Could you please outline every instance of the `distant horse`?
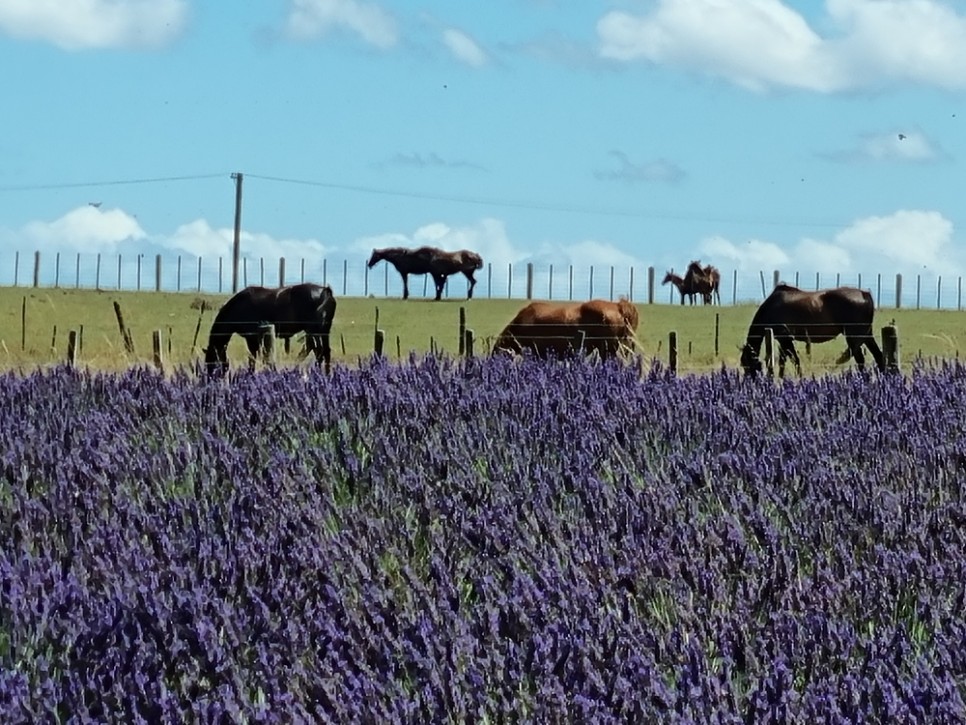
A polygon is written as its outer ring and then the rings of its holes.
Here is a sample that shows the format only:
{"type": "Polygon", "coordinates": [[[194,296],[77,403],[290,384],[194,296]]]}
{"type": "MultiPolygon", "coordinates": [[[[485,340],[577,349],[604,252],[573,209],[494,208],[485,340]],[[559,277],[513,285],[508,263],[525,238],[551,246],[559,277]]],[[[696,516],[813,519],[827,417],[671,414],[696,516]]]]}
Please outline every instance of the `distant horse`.
{"type": "Polygon", "coordinates": [[[699,260],[694,260],[688,266],[684,280],[689,287],[702,296],[703,304],[712,304],[716,301],[720,306],[720,273],[712,264],[702,267],[699,260]]]}
{"type": "Polygon", "coordinates": [[[866,346],[872,355],[880,372],[885,369],[884,356],[873,335],[874,303],[870,292],[850,287],[841,287],[816,291],[807,291],[780,283],[759,307],[754,316],[741,355],[741,365],[747,374],[754,375],[762,371],[762,364],[759,355],[766,328],[772,328],[779,348],[779,375],[783,377],[786,358],[791,357],[800,376],[802,364],[793,344],[795,340],[816,343],[830,341],[842,333],[846,338],[848,349],[839,359],[839,364],[854,356],[858,368],[863,371],[865,362],[862,346],[866,346]]]}
{"type": "Polygon", "coordinates": [[[673,283],[680,293],[682,306],[686,295],[689,299],[689,304],[694,305],[694,297],[697,291],[694,280],[686,277],[684,278],[668,270],[661,284],[673,283]]]}
{"type": "Polygon", "coordinates": [[[412,249],[397,247],[392,248],[374,249],[367,265],[370,269],[379,262],[384,260],[393,265],[402,277],[403,283],[403,299],[409,299],[408,278],[410,274],[418,275],[429,274],[433,277],[435,288],[435,300],[440,300],[448,276],[461,272],[467,279],[469,283],[467,298],[472,298],[473,289],[476,283],[474,272],[483,267],[483,260],[479,254],[466,250],[447,252],[438,248],[425,246],[417,249],[412,249]]]}
{"type": "Polygon", "coordinates": [[[210,331],[208,345],[204,350],[207,370],[211,373],[228,370],[227,347],[232,335],[237,334],[244,338],[250,353],[250,367],[253,368],[261,343],[265,325],[274,324],[276,338],[286,340],[302,330],[306,335],[306,350],[315,353],[318,364],[324,364],[327,373],[330,369],[331,353],[329,337],[336,308],[336,301],[330,287],[309,283],[304,283],[278,288],[251,286],[236,293],[217,312],[210,331]]]}
{"type": "Polygon", "coordinates": [[[616,357],[622,348],[632,348],[639,319],[638,308],[624,297],[617,302],[598,300],[571,303],[531,302],[521,309],[496,339],[493,353],[521,353],[527,349],[540,356],[553,356],[560,357],[580,351],[597,351],[601,358],[616,357]]]}

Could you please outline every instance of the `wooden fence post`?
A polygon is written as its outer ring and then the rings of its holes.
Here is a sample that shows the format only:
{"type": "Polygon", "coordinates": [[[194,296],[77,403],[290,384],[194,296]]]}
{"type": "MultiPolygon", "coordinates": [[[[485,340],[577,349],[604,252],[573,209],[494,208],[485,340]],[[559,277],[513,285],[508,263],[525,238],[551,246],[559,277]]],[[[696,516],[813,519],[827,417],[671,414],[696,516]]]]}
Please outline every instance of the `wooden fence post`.
{"type": "Polygon", "coordinates": [[[77,332],[74,330],[70,330],[68,334],[67,357],[66,363],[68,367],[73,367],[76,365],[77,349],[77,332]]]}
{"type": "Polygon", "coordinates": [[[508,299],[512,298],[512,263],[508,263],[508,292],[507,297],[508,299]]]}
{"type": "Polygon", "coordinates": [[[155,260],[155,291],[160,293],[162,284],[162,256],[157,253],[155,260]]]}
{"type": "Polygon", "coordinates": [[[773,273],[773,288],[777,287],[779,283],[780,279],[780,271],[778,270],[774,270],[773,273]]]}
{"type": "Polygon", "coordinates": [[[21,348],[23,352],[25,350],[26,328],[26,311],[27,299],[24,295],[22,302],[22,313],[21,317],[22,327],[22,333],[21,337],[22,341],[21,348]]]}
{"type": "Polygon", "coordinates": [[[458,355],[463,357],[465,350],[465,344],[466,318],[465,307],[461,306],[459,309],[458,346],[458,355]]]}
{"type": "Polygon", "coordinates": [[[528,261],[526,269],[526,300],[532,300],[533,296],[533,263],[528,261]]]}
{"type": "Polygon", "coordinates": [[[125,323],[119,302],[115,300],[113,304],[120,332],[126,351],[130,354],[134,354],[135,350],[133,339],[130,332],[125,323]]]}
{"type": "Polygon", "coordinates": [[[894,322],[882,328],[882,348],[885,361],[885,368],[887,372],[899,372],[900,368],[900,352],[897,326],[894,322]]]}
{"type": "Polygon", "coordinates": [[[39,287],[40,263],[40,250],[35,251],[34,260],[33,283],[33,287],[39,287]]]}
{"type": "Polygon", "coordinates": [[[634,267],[631,265],[629,275],[629,283],[628,300],[634,302],[634,267]]]}
{"type": "Polygon", "coordinates": [[[279,287],[285,286],[286,268],[286,261],[284,257],[279,257],[279,287]]]}
{"type": "Polygon", "coordinates": [[[276,364],[276,332],[274,324],[265,324],[260,326],[262,331],[262,349],[264,362],[271,368],[274,369],[276,364]]]}
{"type": "Polygon", "coordinates": [[[60,283],[60,252],[55,253],[55,270],[54,287],[59,289],[60,283]]]}
{"type": "Polygon", "coordinates": [[[901,273],[896,273],[896,285],[895,289],[896,305],[895,304],[896,309],[901,309],[902,283],[902,277],[901,273]]]}
{"type": "Polygon", "coordinates": [[[464,332],[464,338],[463,349],[466,358],[472,358],[474,355],[474,334],[472,329],[466,329],[464,332]]]}
{"type": "Polygon", "coordinates": [[[678,365],[678,357],[677,332],[673,330],[669,332],[668,339],[668,347],[669,369],[672,374],[676,374],[678,365]]]}
{"type": "Polygon", "coordinates": [[[549,266],[548,289],[548,299],[551,300],[553,299],[553,265],[552,262],[549,266]]]}
{"type": "Polygon", "coordinates": [[[720,325],[720,313],[715,312],[714,339],[714,356],[717,358],[719,355],[720,325]]]}
{"type": "Polygon", "coordinates": [[[654,304],[654,267],[647,267],[647,304],[652,305],[654,304]]]}
{"type": "Polygon", "coordinates": [[[381,357],[383,354],[385,334],[384,330],[376,329],[374,335],[374,355],[381,357]]]}
{"type": "Polygon", "coordinates": [[[764,346],[764,351],[767,375],[773,378],[775,370],[775,342],[774,329],[770,327],[765,329],[764,346]]]}
{"type": "Polygon", "coordinates": [[[152,333],[153,363],[160,373],[163,373],[164,371],[162,337],[162,331],[159,329],[155,329],[152,333]]]}

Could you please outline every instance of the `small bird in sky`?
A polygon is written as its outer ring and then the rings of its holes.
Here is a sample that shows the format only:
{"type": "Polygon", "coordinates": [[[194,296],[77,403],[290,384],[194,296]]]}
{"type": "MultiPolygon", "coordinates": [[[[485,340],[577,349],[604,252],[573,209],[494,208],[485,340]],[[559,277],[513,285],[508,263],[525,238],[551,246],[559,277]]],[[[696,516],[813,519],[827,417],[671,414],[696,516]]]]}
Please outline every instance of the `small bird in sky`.
{"type": "Polygon", "coordinates": [[[899,140],[902,140],[906,138],[906,135],[902,133],[899,133],[898,136],[899,140]]]}
{"type": "Polygon", "coordinates": [[[89,206],[96,208],[98,208],[101,206],[102,202],[89,202],[89,206]]]}

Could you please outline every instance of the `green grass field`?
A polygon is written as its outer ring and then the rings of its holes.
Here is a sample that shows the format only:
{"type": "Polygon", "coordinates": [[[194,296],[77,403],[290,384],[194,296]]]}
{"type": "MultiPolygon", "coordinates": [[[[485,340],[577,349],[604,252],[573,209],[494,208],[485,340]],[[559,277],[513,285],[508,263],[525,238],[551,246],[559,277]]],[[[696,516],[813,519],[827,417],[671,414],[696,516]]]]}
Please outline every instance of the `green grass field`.
{"type": "MultiPolygon", "coordinates": [[[[192,346],[200,311],[192,306],[202,299],[217,306],[230,295],[183,293],[125,292],[43,288],[0,288],[0,370],[31,369],[65,361],[69,330],[83,330],[79,364],[96,370],[118,370],[152,361],[152,331],[161,329],[166,366],[180,366],[200,357],[214,314],[211,310],[203,313],[196,346],[192,346]],[[118,301],[136,346],[132,356],[124,348],[112,302],[118,301]]],[[[459,308],[466,307],[467,326],[476,333],[476,354],[486,353],[492,340],[525,302],[521,300],[451,299],[442,301],[359,298],[340,298],[332,333],[334,359],[351,365],[372,352],[377,310],[380,328],[385,331],[385,354],[391,358],[430,350],[431,338],[443,353],[457,353],[459,308]]],[[[640,304],[641,320],[638,336],[644,357],[667,360],[668,332],[677,331],[680,372],[695,373],[738,365],[738,349],[757,306],[747,305],[716,307],[640,304]],[[719,355],[714,355],[715,314],[719,316],[719,355]]],[[[966,314],[954,311],[886,309],[877,311],[876,332],[894,319],[898,325],[903,362],[917,356],[954,359],[966,345],[966,314]]],[[[814,346],[810,359],[804,356],[804,345],[798,344],[806,375],[838,369],[833,362],[845,348],[844,339],[814,346]]],[[[233,364],[244,364],[248,351],[241,339],[234,337],[228,350],[233,364]]],[[[298,341],[287,355],[279,348],[279,365],[297,365],[298,341]]]]}

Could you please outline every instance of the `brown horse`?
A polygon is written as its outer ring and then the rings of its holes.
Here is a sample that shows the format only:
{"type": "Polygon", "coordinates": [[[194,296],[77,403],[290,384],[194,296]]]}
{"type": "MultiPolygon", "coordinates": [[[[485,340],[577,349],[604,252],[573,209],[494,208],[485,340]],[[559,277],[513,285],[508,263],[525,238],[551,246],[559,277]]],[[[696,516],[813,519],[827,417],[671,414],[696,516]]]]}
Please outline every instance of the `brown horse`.
{"type": "Polygon", "coordinates": [[[794,345],[795,340],[816,343],[829,341],[843,333],[849,349],[838,361],[845,362],[850,356],[854,357],[858,368],[863,371],[865,362],[862,346],[866,346],[872,355],[880,372],[885,369],[884,356],[873,335],[874,303],[870,292],[850,287],[841,287],[816,291],[807,291],[780,283],[759,307],[754,316],[741,355],[741,365],[747,374],[754,375],[762,371],[762,364],[759,355],[766,329],[772,327],[779,350],[779,375],[783,377],[786,358],[791,357],[795,364],[797,372],[801,376],[801,362],[794,345]]]}
{"type": "Polygon", "coordinates": [[[253,368],[267,324],[275,325],[276,338],[286,340],[302,330],[306,335],[306,351],[314,351],[318,364],[324,364],[327,373],[330,369],[331,353],[329,338],[336,308],[336,301],[330,287],[309,283],[304,283],[278,288],[251,286],[236,293],[217,312],[210,331],[208,345],[204,350],[206,366],[209,373],[224,372],[228,369],[227,348],[232,334],[238,334],[246,341],[250,354],[250,367],[253,368]]]}
{"type": "Polygon", "coordinates": [[[410,274],[418,275],[429,274],[433,277],[435,288],[435,300],[440,300],[448,276],[461,272],[469,282],[467,297],[472,298],[473,289],[476,283],[474,272],[483,267],[483,261],[480,255],[468,250],[449,252],[433,247],[424,246],[416,249],[396,247],[392,248],[374,249],[367,264],[370,269],[379,262],[385,260],[394,266],[402,277],[403,283],[403,299],[409,299],[408,278],[410,274]]]}
{"type": "Polygon", "coordinates": [[[580,351],[597,351],[601,358],[616,357],[622,348],[632,348],[639,321],[637,306],[622,296],[617,302],[598,300],[571,303],[531,302],[521,309],[497,338],[493,353],[522,353],[525,349],[544,357],[560,357],[580,351]]]}
{"type": "Polygon", "coordinates": [[[684,278],[668,270],[662,282],[662,286],[670,282],[678,289],[681,297],[681,304],[684,305],[685,296],[689,297],[689,304],[694,305],[694,297],[697,292],[695,287],[694,280],[686,277],[684,278]]]}
{"type": "Polygon", "coordinates": [[[702,296],[703,304],[720,304],[720,273],[712,264],[702,267],[699,260],[694,260],[688,266],[684,280],[689,287],[702,296]]]}

